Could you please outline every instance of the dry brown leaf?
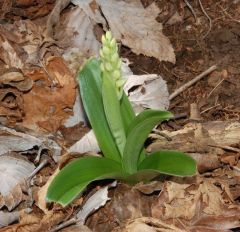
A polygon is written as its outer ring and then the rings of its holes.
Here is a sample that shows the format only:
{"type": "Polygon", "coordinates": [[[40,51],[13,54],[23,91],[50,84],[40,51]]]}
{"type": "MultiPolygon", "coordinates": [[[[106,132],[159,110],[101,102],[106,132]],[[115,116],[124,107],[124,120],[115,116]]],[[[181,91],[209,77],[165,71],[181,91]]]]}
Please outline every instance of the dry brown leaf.
{"type": "Polygon", "coordinates": [[[3,124],[11,123],[15,123],[22,120],[22,119],[24,115],[24,109],[22,93],[18,90],[14,88],[8,88],[4,89],[0,89],[0,116],[2,116],[2,118],[0,120],[3,124]]]}
{"type": "Polygon", "coordinates": [[[36,205],[46,214],[50,213],[49,212],[49,209],[47,207],[46,196],[48,188],[55,176],[59,173],[59,169],[56,169],[55,171],[48,180],[45,185],[41,187],[38,191],[37,196],[38,196],[36,200],[36,205]]]}
{"type": "Polygon", "coordinates": [[[131,221],[128,221],[127,224],[122,227],[119,227],[114,229],[113,232],[185,232],[185,230],[183,229],[181,229],[169,223],[167,223],[158,219],[149,217],[142,217],[131,221]]]}
{"type": "Polygon", "coordinates": [[[45,40],[51,40],[53,36],[53,27],[59,22],[60,18],[60,14],[63,9],[70,3],[70,0],[58,0],[60,1],[56,1],[55,5],[52,11],[48,17],[46,29],[44,33],[45,40]]]}
{"type": "Polygon", "coordinates": [[[116,222],[120,222],[123,223],[127,221],[125,220],[140,218],[138,217],[150,216],[150,212],[151,208],[150,209],[151,196],[147,196],[142,194],[137,190],[125,184],[119,183],[116,189],[110,190],[109,196],[111,197],[111,201],[108,202],[105,207],[101,208],[100,210],[95,213],[88,219],[87,224],[93,231],[109,231],[116,227],[116,222]],[[103,223],[97,223],[100,219],[103,223]],[[111,190],[113,192],[111,195],[111,190]]]}
{"type": "Polygon", "coordinates": [[[35,82],[33,87],[31,91],[23,95],[24,102],[25,116],[21,125],[27,128],[35,130],[39,130],[39,126],[40,127],[49,132],[54,132],[59,129],[60,126],[64,124],[64,122],[71,114],[71,110],[73,107],[76,95],[76,84],[74,79],[70,71],[67,66],[64,62],[62,58],[58,57],[54,57],[49,60],[46,66],[46,71],[43,69],[37,69],[32,72],[25,73],[25,75],[31,77],[35,82]]]}
{"type": "Polygon", "coordinates": [[[33,232],[31,231],[37,232],[50,231],[51,229],[52,228],[65,220],[67,220],[72,211],[68,210],[65,210],[63,211],[52,211],[48,214],[44,216],[40,214],[36,214],[32,213],[30,214],[26,213],[22,213],[21,215],[19,224],[17,224],[0,229],[0,232],[33,232]]]}
{"type": "Polygon", "coordinates": [[[234,203],[229,195],[229,190],[226,191],[226,185],[219,185],[219,181],[211,178],[199,178],[196,184],[185,184],[183,185],[172,182],[167,182],[164,187],[159,197],[158,204],[152,206],[152,215],[154,217],[168,221],[174,219],[181,221],[181,224],[193,230],[199,227],[215,231],[215,230],[224,231],[230,229],[235,228],[240,226],[239,216],[240,212],[240,207],[235,203],[234,203]]]}
{"type": "Polygon", "coordinates": [[[5,64],[6,65],[5,68],[15,67],[16,68],[21,68],[24,66],[23,61],[19,56],[19,55],[15,48],[14,47],[7,39],[3,34],[0,34],[0,58],[5,64]]]}
{"type": "Polygon", "coordinates": [[[136,184],[133,188],[134,189],[136,189],[142,193],[149,195],[147,194],[153,194],[151,193],[157,192],[161,190],[162,190],[163,184],[162,182],[158,181],[152,181],[148,183],[143,183],[141,182],[136,184]]]}
{"type": "Polygon", "coordinates": [[[70,226],[63,229],[59,230],[59,232],[81,232],[79,231],[84,232],[89,232],[93,231],[91,230],[86,226],[82,225],[72,225],[74,226],[70,226]]]}
{"type": "Polygon", "coordinates": [[[9,70],[0,76],[0,84],[5,85],[6,85],[17,88],[19,91],[23,92],[28,91],[32,88],[33,84],[33,82],[30,78],[24,77],[22,73],[18,71],[11,71],[9,70]]]}

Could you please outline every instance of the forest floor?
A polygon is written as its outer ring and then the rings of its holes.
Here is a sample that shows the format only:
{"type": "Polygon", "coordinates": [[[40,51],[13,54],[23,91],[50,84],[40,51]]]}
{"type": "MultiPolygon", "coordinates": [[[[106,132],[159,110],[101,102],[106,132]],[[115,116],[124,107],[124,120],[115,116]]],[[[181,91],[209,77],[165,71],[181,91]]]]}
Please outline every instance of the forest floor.
{"type": "MultiPolygon", "coordinates": [[[[78,222],[79,211],[93,194],[111,182],[103,181],[92,184],[85,195],[75,200],[70,206],[63,208],[58,205],[46,205],[45,198],[49,180],[59,166],[63,166],[71,159],[80,155],[69,156],[65,151],[88,132],[89,128],[80,123],[72,127],[66,127],[62,122],[71,115],[67,110],[73,107],[76,97],[75,93],[76,85],[73,76],[59,55],[64,49],[64,43],[60,45],[51,40],[46,40],[38,47],[39,57],[46,59],[46,67],[34,61],[34,55],[28,58],[29,64],[25,66],[20,64],[26,57],[20,47],[25,45],[24,38],[19,43],[19,33],[15,31],[16,27],[4,29],[4,25],[27,19],[32,23],[26,24],[34,33],[25,35],[33,42],[25,51],[34,50],[41,33],[37,34],[35,25],[46,25],[46,19],[54,8],[54,1],[14,1],[0,1],[3,7],[0,11],[0,75],[6,79],[6,67],[14,76],[16,83],[0,81],[0,121],[2,125],[0,143],[1,149],[11,153],[9,160],[0,160],[0,207],[0,232],[25,231],[124,231],[128,232],[183,231],[215,232],[240,231],[240,26],[240,0],[194,0],[190,1],[142,0],[144,8],[155,2],[161,13],[157,19],[163,26],[163,33],[171,42],[176,58],[176,64],[152,57],[135,54],[132,49],[122,44],[120,48],[120,55],[130,61],[130,67],[134,75],[158,74],[165,80],[170,94],[215,64],[216,69],[170,100],[168,110],[174,113],[176,118],[160,125],[158,129],[163,131],[164,136],[172,138],[169,143],[153,133],[145,145],[149,151],[160,147],[177,149],[190,154],[198,163],[199,173],[196,177],[182,178],[166,176],[146,184],[140,183],[133,187],[119,182],[116,187],[109,187],[109,201],[102,207],[87,218],[86,223],[78,222]],[[11,185],[5,195],[1,189],[5,182],[1,182],[5,166],[10,164],[13,157],[27,167],[18,172],[22,175],[25,171],[27,177],[40,162],[35,161],[41,153],[41,160],[47,159],[42,168],[36,175],[34,181],[23,184],[21,177],[15,186],[11,185]],[[16,150],[11,136],[21,137],[24,149],[16,150]],[[49,134],[49,150],[42,146],[45,134],[49,134]],[[61,147],[62,158],[58,158],[55,142],[61,147]],[[61,86],[60,90],[51,85],[52,77],[61,86]],[[55,103],[53,116],[49,116],[48,107],[55,103]],[[172,16],[177,13],[176,21],[169,22],[172,16]],[[12,46],[12,50],[6,47],[6,40],[12,46]],[[11,135],[6,142],[2,137],[11,135]],[[18,155],[26,157],[19,161],[18,155]],[[214,145],[208,145],[209,141],[214,141],[214,145]],[[1,144],[8,143],[8,149],[1,144]],[[8,56],[7,51],[13,54],[8,56]],[[31,170],[29,174],[25,169],[31,170]],[[63,79],[58,78],[62,75],[63,79]]],[[[20,32],[25,30],[25,24],[16,24],[20,32]]],[[[70,5],[61,14],[66,14],[74,7],[70,5]]],[[[102,29],[96,33],[101,35],[102,29]]],[[[2,151],[0,155],[7,155],[2,151]]],[[[15,162],[12,168],[16,169],[15,162]]],[[[55,29],[61,31],[61,27],[55,29]]]]}

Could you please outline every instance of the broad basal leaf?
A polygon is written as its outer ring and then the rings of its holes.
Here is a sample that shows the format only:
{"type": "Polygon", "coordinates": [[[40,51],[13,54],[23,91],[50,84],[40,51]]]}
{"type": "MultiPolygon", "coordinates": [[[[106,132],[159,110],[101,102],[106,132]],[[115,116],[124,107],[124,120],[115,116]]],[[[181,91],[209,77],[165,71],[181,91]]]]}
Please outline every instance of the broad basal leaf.
{"type": "Polygon", "coordinates": [[[147,157],[139,164],[138,169],[140,171],[142,170],[147,171],[151,171],[166,174],[178,176],[191,176],[196,174],[196,161],[189,156],[183,153],[175,151],[158,151],[160,152],[155,152],[150,155],[147,157]]]}
{"type": "Polygon", "coordinates": [[[122,119],[120,108],[120,104],[115,87],[112,81],[108,75],[103,75],[102,94],[103,102],[105,113],[110,129],[115,140],[121,155],[123,154],[123,152],[125,145],[126,141],[126,137],[124,129],[124,125],[122,119]]]}
{"type": "Polygon", "coordinates": [[[114,160],[120,161],[120,154],[117,147],[116,148],[115,142],[110,130],[105,114],[102,99],[102,83],[100,67],[99,61],[95,59],[91,59],[86,63],[84,67],[79,74],[78,81],[79,81],[80,91],[81,96],[86,113],[93,129],[98,142],[101,149],[105,156],[114,160]]]}
{"type": "Polygon", "coordinates": [[[47,196],[47,201],[52,202],[52,201],[60,203],[62,206],[66,206],[68,204],[78,196],[87,186],[91,182],[95,180],[108,179],[114,179],[121,176],[122,174],[121,164],[108,158],[95,157],[87,157],[81,158],[72,162],[63,168],[50,185],[48,189],[47,196]]]}
{"type": "Polygon", "coordinates": [[[155,125],[164,120],[168,119],[173,116],[170,112],[164,111],[149,110],[145,110],[145,111],[139,114],[134,120],[129,127],[126,145],[124,150],[123,159],[123,165],[124,169],[127,173],[131,174],[137,171],[137,165],[139,157],[139,155],[144,145],[144,143],[152,129],[153,129],[155,125]]]}
{"type": "Polygon", "coordinates": [[[130,103],[128,98],[124,92],[123,93],[122,98],[120,102],[120,109],[122,118],[125,131],[125,133],[127,133],[127,129],[132,122],[135,117],[135,114],[132,106],[131,103],[130,103]]]}

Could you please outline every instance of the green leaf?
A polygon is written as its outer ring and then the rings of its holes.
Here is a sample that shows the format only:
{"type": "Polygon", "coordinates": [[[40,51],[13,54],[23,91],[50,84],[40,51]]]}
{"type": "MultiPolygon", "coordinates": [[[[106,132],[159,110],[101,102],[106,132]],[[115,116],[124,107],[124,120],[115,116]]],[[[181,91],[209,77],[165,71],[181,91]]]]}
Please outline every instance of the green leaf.
{"type": "Polygon", "coordinates": [[[175,151],[158,151],[160,152],[155,152],[151,154],[147,157],[139,164],[138,168],[139,172],[141,170],[146,170],[160,173],[165,174],[179,176],[191,176],[196,174],[196,161],[189,156],[183,153],[175,151]]]}
{"type": "Polygon", "coordinates": [[[133,120],[133,121],[129,127],[127,134],[128,134],[126,143],[123,156],[123,167],[126,172],[130,174],[132,174],[137,171],[137,166],[141,150],[143,149],[145,140],[146,140],[149,134],[156,124],[157,124],[161,121],[168,119],[172,117],[172,113],[165,111],[150,110],[146,110],[142,112],[133,120]]]}
{"type": "MultiPolygon", "coordinates": [[[[123,95],[121,100],[120,107],[122,117],[124,125],[124,127],[126,135],[128,135],[127,133],[129,132],[128,129],[131,124],[136,117],[135,113],[131,104],[126,94],[123,91],[123,95]]],[[[144,148],[143,148],[140,154],[139,161],[140,162],[146,157],[146,153],[144,148]]]]}
{"type": "Polygon", "coordinates": [[[135,184],[139,182],[144,182],[149,181],[158,176],[159,176],[159,172],[150,170],[142,170],[138,171],[133,174],[129,175],[123,178],[126,178],[121,181],[131,184],[135,184]]]}
{"type": "Polygon", "coordinates": [[[124,91],[120,102],[120,109],[123,122],[125,131],[126,134],[127,132],[127,130],[130,125],[136,116],[135,117],[135,113],[131,104],[126,94],[125,93],[124,91]]]}
{"type": "Polygon", "coordinates": [[[102,81],[100,67],[100,62],[96,59],[90,59],[85,65],[79,74],[78,79],[82,101],[87,115],[96,137],[99,145],[105,157],[112,159],[116,161],[120,161],[121,157],[110,130],[107,120],[105,116],[104,108],[102,98],[102,81]]]}
{"type": "Polygon", "coordinates": [[[115,140],[121,155],[123,154],[123,152],[125,145],[126,141],[126,137],[120,109],[120,102],[118,98],[116,89],[113,83],[113,82],[108,75],[103,75],[102,94],[103,102],[105,113],[110,129],[115,140]]]}
{"type": "Polygon", "coordinates": [[[80,158],[70,163],[62,169],[58,175],[54,178],[48,189],[46,198],[48,202],[52,202],[52,201],[60,203],[62,206],[66,206],[78,196],[86,187],[89,183],[95,180],[108,179],[114,179],[123,175],[122,172],[121,164],[108,158],[96,157],[88,156],[90,157],[86,157],[80,158]]]}

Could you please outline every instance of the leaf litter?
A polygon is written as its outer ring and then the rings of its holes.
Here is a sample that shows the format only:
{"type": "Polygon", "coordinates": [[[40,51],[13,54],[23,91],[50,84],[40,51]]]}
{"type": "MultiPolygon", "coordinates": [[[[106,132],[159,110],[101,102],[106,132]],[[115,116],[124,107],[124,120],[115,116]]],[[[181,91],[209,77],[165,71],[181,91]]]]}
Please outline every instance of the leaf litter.
{"type": "MultiPolygon", "coordinates": [[[[75,201],[71,208],[63,209],[57,206],[49,207],[44,201],[47,179],[53,177],[56,165],[44,169],[37,177],[41,180],[39,185],[34,184],[33,189],[37,194],[33,193],[33,197],[36,202],[31,210],[22,210],[26,205],[26,186],[24,182],[34,168],[33,161],[29,154],[37,155],[33,148],[37,146],[51,151],[53,160],[59,162],[61,151],[85,153],[94,151],[100,152],[91,130],[74,145],[66,148],[66,143],[58,132],[61,127],[73,128],[83,121],[88,126],[82,107],[78,108],[80,99],[76,98],[78,91],[74,78],[77,72],[84,62],[91,56],[98,56],[100,45],[99,39],[103,31],[109,27],[119,43],[131,49],[134,53],[154,57],[160,61],[167,61],[175,63],[176,59],[173,48],[168,37],[162,33],[163,24],[159,23],[155,18],[162,12],[154,3],[144,8],[140,1],[117,1],[113,0],[109,1],[98,0],[90,1],[73,0],[74,8],[69,0],[59,1],[54,6],[53,1],[39,1],[35,4],[30,1],[16,1],[13,6],[7,6],[1,15],[4,19],[6,15],[13,17],[13,23],[7,20],[4,24],[0,23],[0,122],[7,127],[16,127],[16,131],[10,129],[5,131],[1,136],[1,147],[0,166],[8,170],[0,173],[8,176],[0,179],[6,184],[1,186],[1,207],[6,206],[0,212],[0,219],[1,231],[50,231],[60,223],[67,222],[76,216],[76,211],[83,202],[82,198],[75,201]],[[5,226],[18,221],[18,223],[8,227],[5,226]]],[[[225,157],[220,157],[220,161],[232,168],[224,169],[220,168],[191,180],[181,180],[175,179],[133,187],[118,185],[116,189],[107,190],[111,199],[85,222],[90,228],[99,231],[182,231],[226,231],[239,227],[239,206],[238,202],[240,189],[239,184],[239,157],[234,153],[225,157]],[[108,222],[98,225],[99,219],[108,222]]],[[[169,95],[166,83],[160,75],[153,74],[145,75],[133,75],[127,63],[127,79],[126,90],[130,98],[136,107],[136,112],[140,112],[144,108],[166,109],[170,106],[169,95]]],[[[185,19],[176,10],[175,15],[180,16],[179,20],[165,21],[173,25],[185,19]]],[[[101,191],[107,194],[106,188],[99,187],[101,191]]]]}

